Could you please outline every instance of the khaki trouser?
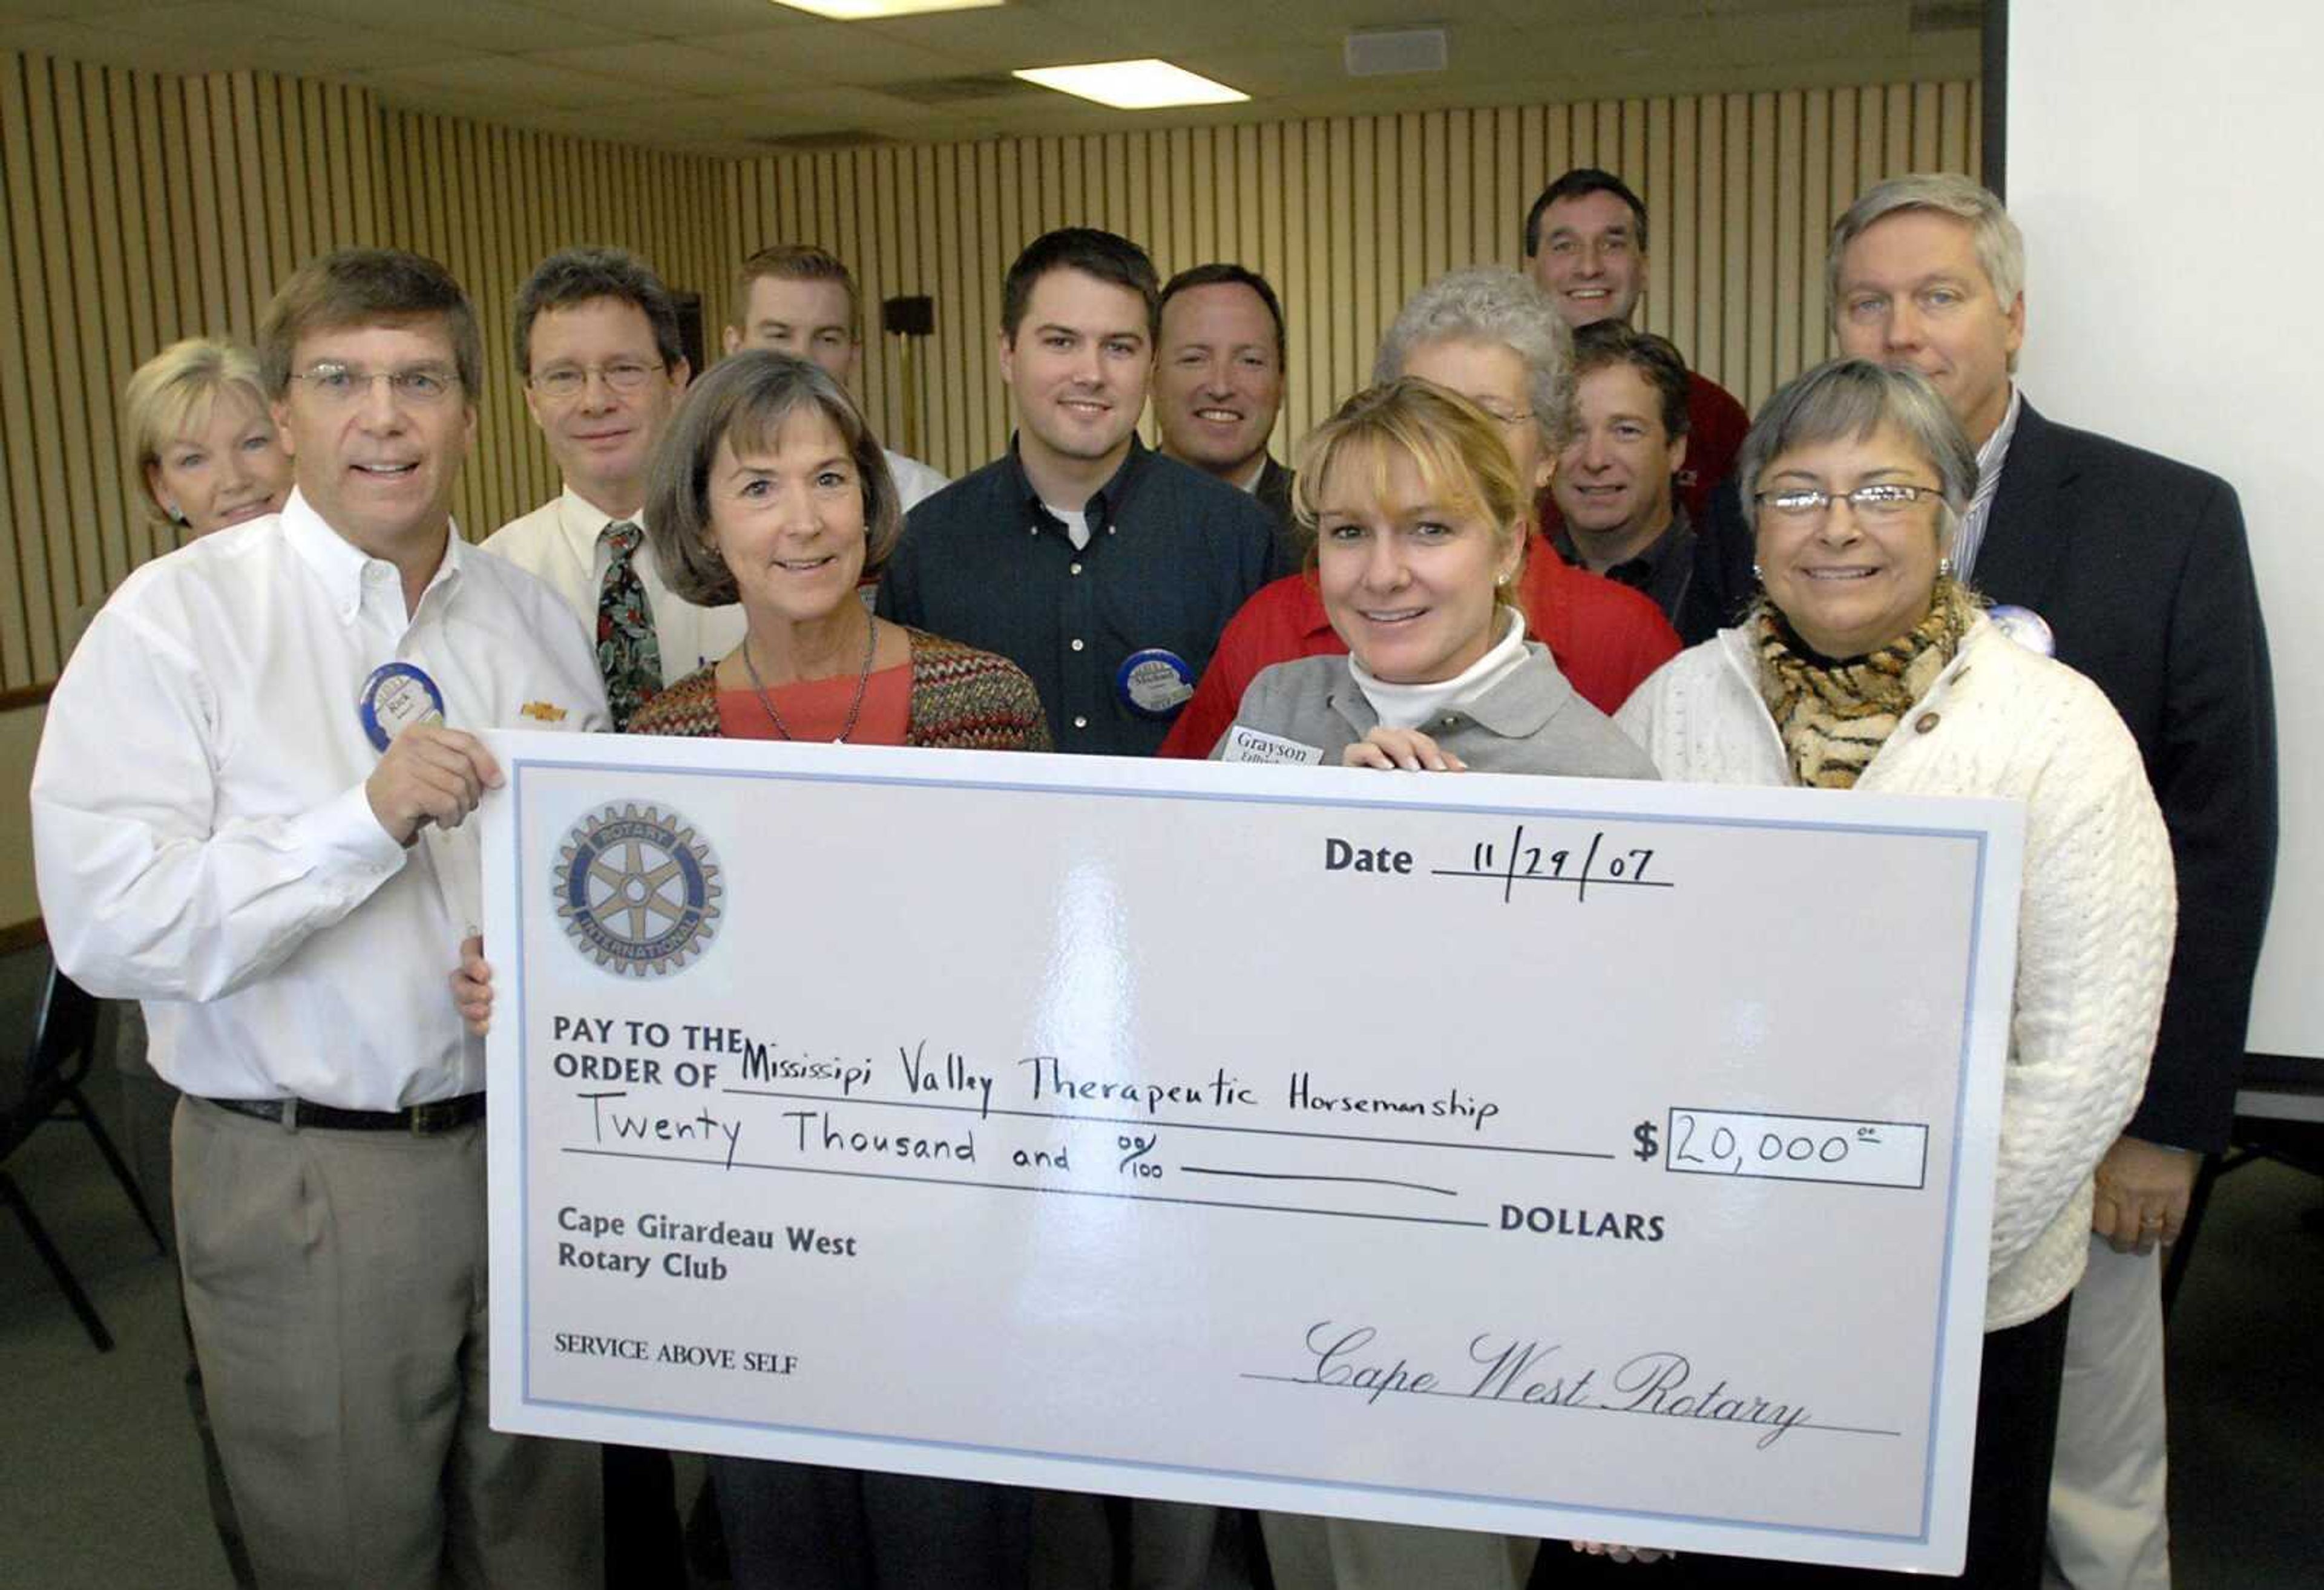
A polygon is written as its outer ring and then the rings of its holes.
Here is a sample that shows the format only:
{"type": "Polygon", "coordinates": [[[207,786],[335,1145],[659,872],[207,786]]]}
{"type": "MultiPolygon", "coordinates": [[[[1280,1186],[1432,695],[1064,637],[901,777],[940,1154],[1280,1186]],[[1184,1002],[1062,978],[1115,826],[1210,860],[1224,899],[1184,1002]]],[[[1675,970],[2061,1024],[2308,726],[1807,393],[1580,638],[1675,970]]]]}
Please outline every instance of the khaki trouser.
{"type": "Polygon", "coordinates": [[[2092,1236],[2085,1275],[2076,1292],[2069,1328],[2049,1511],[2047,1584],[2080,1590],[2169,1590],[2164,1337],[2160,1295],[2162,1254],[2117,1255],[2105,1240],[2092,1236]]]}
{"type": "Polygon", "coordinates": [[[598,1455],[595,1446],[504,1436],[489,1429],[487,1248],[484,1128],[479,1124],[437,1136],[287,1128],[188,1098],[179,1107],[174,1134],[176,1205],[187,1306],[226,1475],[261,1586],[431,1590],[440,1584],[507,1590],[571,1590],[602,1581],[598,1455]]]}

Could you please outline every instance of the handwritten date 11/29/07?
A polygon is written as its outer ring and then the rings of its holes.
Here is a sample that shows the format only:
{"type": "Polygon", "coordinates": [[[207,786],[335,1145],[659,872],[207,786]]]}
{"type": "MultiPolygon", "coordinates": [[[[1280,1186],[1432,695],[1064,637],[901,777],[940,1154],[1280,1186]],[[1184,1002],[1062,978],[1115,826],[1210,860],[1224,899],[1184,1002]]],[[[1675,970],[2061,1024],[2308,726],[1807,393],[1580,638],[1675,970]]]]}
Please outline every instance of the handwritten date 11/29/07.
{"type": "Polygon", "coordinates": [[[1478,841],[1471,846],[1465,867],[1433,869],[1433,876],[1489,880],[1501,884],[1504,902],[1513,900],[1518,882],[1572,885],[1577,901],[1586,900],[1593,885],[1668,889],[1676,886],[1654,871],[1655,848],[1625,846],[1601,830],[1591,832],[1586,841],[1529,835],[1526,823],[1515,824],[1508,840],[1478,841]]]}
{"type": "MultiPolygon", "coordinates": [[[[1428,869],[1427,877],[1488,880],[1501,885],[1505,903],[1513,898],[1517,882],[1572,885],[1577,900],[1585,900],[1592,885],[1671,889],[1675,883],[1651,873],[1656,852],[1652,847],[1626,847],[1600,830],[1564,841],[1529,836],[1526,824],[1516,824],[1508,838],[1475,841],[1464,859],[1468,865],[1428,869]]],[[[1324,872],[1399,877],[1416,876],[1416,857],[1411,850],[1330,835],[1324,839],[1324,872]]]]}

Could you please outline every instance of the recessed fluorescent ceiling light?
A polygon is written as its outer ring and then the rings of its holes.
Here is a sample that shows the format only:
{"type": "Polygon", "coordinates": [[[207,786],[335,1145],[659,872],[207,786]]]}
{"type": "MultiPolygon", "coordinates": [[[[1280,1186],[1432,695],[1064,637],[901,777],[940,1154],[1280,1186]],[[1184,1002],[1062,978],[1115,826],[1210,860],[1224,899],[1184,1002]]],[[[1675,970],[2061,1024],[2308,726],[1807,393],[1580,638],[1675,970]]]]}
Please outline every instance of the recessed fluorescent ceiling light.
{"type": "Polygon", "coordinates": [[[836,20],[868,20],[920,14],[994,7],[1005,4],[1007,0],[773,0],[777,4],[836,20]]]}
{"type": "Polygon", "coordinates": [[[1214,105],[1247,101],[1250,96],[1157,58],[1120,61],[1015,70],[1017,78],[1116,108],[1140,109],[1194,105],[1214,105]]]}

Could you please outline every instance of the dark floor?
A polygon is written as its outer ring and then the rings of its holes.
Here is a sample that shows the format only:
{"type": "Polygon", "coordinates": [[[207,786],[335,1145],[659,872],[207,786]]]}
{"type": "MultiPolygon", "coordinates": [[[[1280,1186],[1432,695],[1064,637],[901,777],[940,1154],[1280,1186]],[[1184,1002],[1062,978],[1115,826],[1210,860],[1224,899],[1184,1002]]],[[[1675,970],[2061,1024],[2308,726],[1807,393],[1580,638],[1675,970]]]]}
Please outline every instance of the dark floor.
{"type": "MultiPolygon", "coordinates": [[[[124,1585],[140,1590],[208,1590],[230,1585],[207,1518],[199,1470],[182,1394],[183,1350],[170,1264],[157,1255],[79,1128],[51,1125],[9,1162],[120,1341],[114,1354],[96,1354],[14,1219],[0,1212],[0,1590],[124,1585]]],[[[2315,1219],[2324,1184],[2278,1165],[2259,1164],[2224,1178],[2173,1322],[2170,1361],[2176,1582],[2181,1590],[2318,1590],[2324,1583],[2324,1223],[2315,1219]]],[[[20,1054],[43,953],[0,956],[0,1041],[20,1054]]],[[[118,1104],[108,1078],[94,1090],[106,1111],[118,1104]]]]}

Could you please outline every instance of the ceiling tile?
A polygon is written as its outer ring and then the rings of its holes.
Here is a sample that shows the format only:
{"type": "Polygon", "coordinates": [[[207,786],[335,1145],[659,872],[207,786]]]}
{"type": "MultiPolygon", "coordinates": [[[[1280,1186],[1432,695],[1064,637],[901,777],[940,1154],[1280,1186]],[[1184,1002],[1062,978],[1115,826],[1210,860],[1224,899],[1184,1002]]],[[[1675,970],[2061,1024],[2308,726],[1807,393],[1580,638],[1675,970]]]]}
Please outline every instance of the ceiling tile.
{"type": "MultiPolygon", "coordinates": [[[[155,0],[0,0],[0,23],[31,19],[75,19],[101,14],[158,8],[155,0]]],[[[189,0],[171,0],[171,3],[189,3],[189,0]]]]}
{"type": "Polygon", "coordinates": [[[438,90],[456,96],[497,98],[509,115],[520,115],[527,107],[575,108],[615,105],[629,97],[628,86],[610,78],[569,70],[510,56],[493,56],[358,74],[357,80],[376,86],[383,94],[401,87],[419,91],[438,90]]]}
{"type": "Polygon", "coordinates": [[[762,27],[774,28],[810,23],[816,21],[807,14],[764,0],[522,0],[527,5],[564,16],[604,21],[612,12],[623,28],[655,36],[698,41],[711,35],[762,27]]]}
{"type": "Polygon", "coordinates": [[[936,14],[887,22],[848,24],[879,37],[922,46],[963,58],[973,64],[967,69],[1004,71],[1024,66],[1068,63],[1109,59],[1104,29],[1089,25],[1077,4],[1036,5],[1024,0],[998,8],[936,14]]]}
{"type": "Polygon", "coordinates": [[[836,23],[762,0],[0,0],[0,47],[174,73],[243,68],[351,78],[374,87],[384,103],[664,147],[733,146],[768,133],[858,128],[924,141],[1186,124],[1584,98],[1976,76],[1977,31],[1912,33],[1910,0],[1013,0],[1000,8],[863,23],[836,23]],[[1002,75],[1015,67],[1157,53],[1254,95],[1251,104],[1209,112],[1120,113],[1041,93],[925,106],[879,90],[936,78],[1002,75]],[[1350,79],[1341,67],[1341,37],[1354,28],[1434,23],[1451,28],[1453,59],[1445,73],[1350,79]],[[683,102],[646,116],[635,106],[683,102]]]}
{"type": "Polygon", "coordinates": [[[95,31],[69,19],[15,19],[0,23],[0,49],[88,60],[97,59],[84,52],[96,35],[95,31]]]}
{"type": "Polygon", "coordinates": [[[622,82],[640,93],[662,92],[682,95],[727,95],[767,90],[770,87],[769,69],[736,52],[720,52],[666,40],[533,52],[523,59],[558,68],[587,72],[622,82]]]}
{"type": "Polygon", "coordinates": [[[421,34],[390,33],[360,29],[336,29],[327,35],[303,40],[278,40],[269,42],[263,63],[265,69],[285,75],[339,78],[361,72],[456,60],[464,58],[459,48],[421,34]]]}
{"type": "Polygon", "coordinates": [[[273,0],[278,10],[373,29],[391,20],[399,32],[427,35],[472,51],[516,52],[546,48],[568,48],[629,41],[645,37],[643,31],[618,23],[625,21],[625,8],[620,0],[595,7],[589,21],[502,0],[396,0],[392,10],[376,0],[273,0]]]}
{"type": "Polygon", "coordinates": [[[799,81],[864,85],[965,75],[993,69],[974,57],[927,48],[920,44],[867,32],[862,24],[816,22],[798,27],[704,39],[702,47],[752,61],[799,81]]]}

